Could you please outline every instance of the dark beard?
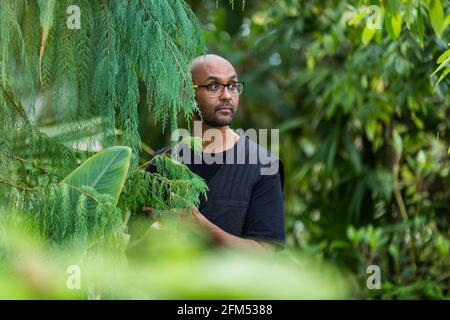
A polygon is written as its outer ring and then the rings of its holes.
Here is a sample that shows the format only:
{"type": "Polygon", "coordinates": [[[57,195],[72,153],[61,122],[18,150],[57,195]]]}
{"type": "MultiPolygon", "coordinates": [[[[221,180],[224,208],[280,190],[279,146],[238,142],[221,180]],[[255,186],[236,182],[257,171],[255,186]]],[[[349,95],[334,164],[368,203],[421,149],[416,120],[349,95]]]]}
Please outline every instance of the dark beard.
{"type": "Polygon", "coordinates": [[[224,120],[218,121],[214,118],[215,119],[210,120],[203,118],[203,121],[208,125],[212,127],[221,127],[230,125],[234,120],[237,114],[237,112],[234,112],[230,120],[224,120]]]}
{"type": "Polygon", "coordinates": [[[233,112],[232,116],[230,120],[222,121],[217,121],[215,118],[215,114],[221,106],[219,105],[215,110],[213,116],[212,114],[212,119],[207,119],[206,117],[202,117],[200,112],[195,114],[195,118],[202,121],[206,124],[212,127],[217,128],[230,125],[233,122],[237,115],[238,110],[237,110],[233,108],[233,112]]]}

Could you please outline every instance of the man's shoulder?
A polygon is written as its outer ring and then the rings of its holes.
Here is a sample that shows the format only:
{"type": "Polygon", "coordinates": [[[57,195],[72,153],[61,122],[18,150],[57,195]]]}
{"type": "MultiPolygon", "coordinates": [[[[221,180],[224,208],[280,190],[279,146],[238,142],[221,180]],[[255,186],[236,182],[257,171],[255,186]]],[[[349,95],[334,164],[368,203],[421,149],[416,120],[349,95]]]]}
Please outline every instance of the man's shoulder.
{"type": "Polygon", "coordinates": [[[253,138],[243,134],[241,134],[241,138],[246,143],[241,143],[241,145],[245,146],[246,161],[250,164],[256,165],[260,169],[259,171],[262,176],[266,175],[271,176],[278,174],[280,174],[283,181],[284,172],[283,168],[283,164],[279,157],[262,145],[257,143],[253,138]]]}
{"type": "Polygon", "coordinates": [[[245,135],[244,137],[248,142],[246,143],[249,151],[252,152],[258,152],[267,154],[274,158],[278,158],[277,156],[272,153],[272,152],[262,145],[256,142],[250,137],[245,135]]]}
{"type": "Polygon", "coordinates": [[[246,135],[242,135],[241,138],[245,139],[245,148],[247,153],[251,155],[257,155],[258,163],[258,164],[263,165],[268,165],[270,162],[281,161],[278,156],[264,146],[256,142],[250,137],[246,135]]]}

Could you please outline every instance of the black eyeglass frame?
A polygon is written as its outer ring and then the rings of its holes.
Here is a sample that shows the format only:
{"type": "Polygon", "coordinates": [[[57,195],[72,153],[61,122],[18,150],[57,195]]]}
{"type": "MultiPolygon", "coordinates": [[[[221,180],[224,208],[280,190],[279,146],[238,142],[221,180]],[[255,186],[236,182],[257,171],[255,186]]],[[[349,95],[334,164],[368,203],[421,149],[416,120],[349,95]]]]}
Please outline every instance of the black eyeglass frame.
{"type": "Polygon", "coordinates": [[[214,93],[214,91],[210,91],[209,88],[210,86],[215,85],[221,85],[221,89],[217,92],[220,92],[220,95],[223,94],[225,88],[226,86],[231,95],[233,95],[237,96],[241,94],[244,88],[245,84],[246,83],[242,82],[238,81],[239,82],[231,82],[227,84],[217,83],[213,83],[206,85],[193,85],[193,88],[207,88],[207,91],[210,93],[214,93]],[[240,93],[234,94],[231,92],[229,86],[235,84],[240,84],[242,85],[242,89],[240,93]]]}

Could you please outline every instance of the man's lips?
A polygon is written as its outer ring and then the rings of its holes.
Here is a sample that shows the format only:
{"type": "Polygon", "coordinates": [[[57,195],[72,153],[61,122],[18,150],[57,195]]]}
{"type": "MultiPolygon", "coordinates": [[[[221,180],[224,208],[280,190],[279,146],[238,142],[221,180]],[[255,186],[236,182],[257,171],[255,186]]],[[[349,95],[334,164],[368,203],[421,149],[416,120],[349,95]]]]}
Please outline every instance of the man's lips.
{"type": "Polygon", "coordinates": [[[230,106],[226,106],[224,107],[218,107],[220,108],[216,109],[216,112],[232,112],[233,110],[234,109],[230,106]]]}

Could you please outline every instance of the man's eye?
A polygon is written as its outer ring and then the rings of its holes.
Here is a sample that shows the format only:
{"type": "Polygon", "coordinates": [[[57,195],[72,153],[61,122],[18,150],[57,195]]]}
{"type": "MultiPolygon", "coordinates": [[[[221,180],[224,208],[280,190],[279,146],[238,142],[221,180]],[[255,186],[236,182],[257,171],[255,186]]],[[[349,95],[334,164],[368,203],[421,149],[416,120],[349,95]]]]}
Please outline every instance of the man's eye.
{"type": "Polygon", "coordinates": [[[220,89],[221,85],[219,84],[210,84],[208,87],[209,90],[212,91],[218,91],[220,89]]]}
{"type": "Polygon", "coordinates": [[[236,90],[238,85],[237,83],[232,83],[230,84],[229,85],[229,89],[232,90],[236,90]]]}

